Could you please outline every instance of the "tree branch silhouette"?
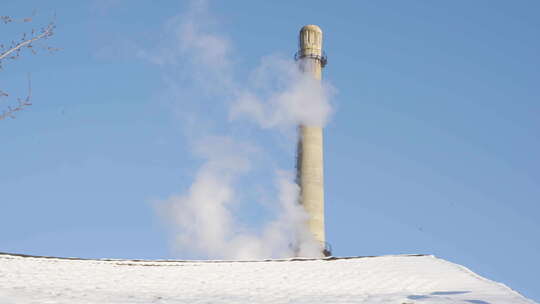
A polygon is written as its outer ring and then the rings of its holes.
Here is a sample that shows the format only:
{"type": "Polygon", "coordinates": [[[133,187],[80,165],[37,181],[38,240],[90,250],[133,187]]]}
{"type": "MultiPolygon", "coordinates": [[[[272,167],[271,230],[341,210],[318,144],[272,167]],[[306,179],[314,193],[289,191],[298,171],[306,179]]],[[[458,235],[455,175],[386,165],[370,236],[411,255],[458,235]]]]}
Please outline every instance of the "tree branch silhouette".
{"type": "MultiPolygon", "coordinates": [[[[25,50],[29,50],[33,54],[37,54],[37,48],[40,47],[51,52],[59,49],[44,45],[36,44],[53,36],[56,25],[54,21],[51,21],[45,26],[37,30],[32,28],[30,32],[23,32],[19,40],[13,40],[7,44],[0,44],[0,70],[3,70],[5,61],[15,60],[21,57],[25,50]]],[[[4,110],[0,110],[0,120],[3,120],[7,118],[15,118],[17,113],[32,105],[31,101],[32,93],[30,74],[28,77],[28,89],[26,97],[18,97],[15,104],[4,106],[4,110]]],[[[0,16],[0,21],[5,24],[21,22],[25,23],[34,21],[31,18],[25,18],[21,20],[16,20],[9,16],[0,16]]],[[[0,98],[7,98],[10,96],[8,92],[0,88],[0,98]]]]}

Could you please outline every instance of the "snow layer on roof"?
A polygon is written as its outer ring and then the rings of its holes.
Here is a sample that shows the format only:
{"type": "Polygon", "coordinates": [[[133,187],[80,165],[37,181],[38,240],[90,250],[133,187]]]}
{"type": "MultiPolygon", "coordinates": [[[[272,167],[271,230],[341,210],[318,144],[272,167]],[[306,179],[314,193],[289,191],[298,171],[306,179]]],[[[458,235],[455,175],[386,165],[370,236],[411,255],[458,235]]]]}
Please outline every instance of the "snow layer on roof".
{"type": "Polygon", "coordinates": [[[534,303],[502,284],[485,279],[463,267],[432,256],[416,255],[407,255],[372,257],[254,261],[171,261],[93,260],[35,257],[0,254],[0,304],[41,303],[275,303],[446,303],[489,304],[534,303]]]}

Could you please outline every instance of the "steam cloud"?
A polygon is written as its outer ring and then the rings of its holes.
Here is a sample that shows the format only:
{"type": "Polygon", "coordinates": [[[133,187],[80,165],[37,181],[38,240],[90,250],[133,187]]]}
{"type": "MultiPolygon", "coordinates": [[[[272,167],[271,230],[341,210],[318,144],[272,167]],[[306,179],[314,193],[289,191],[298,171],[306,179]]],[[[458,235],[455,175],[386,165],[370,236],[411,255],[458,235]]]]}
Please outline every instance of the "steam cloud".
{"type": "Polygon", "coordinates": [[[168,82],[179,92],[195,91],[201,94],[191,98],[182,98],[183,108],[188,109],[190,104],[213,104],[207,107],[224,107],[224,112],[196,108],[183,117],[187,138],[192,140],[192,153],[205,161],[198,170],[192,183],[184,193],[171,196],[155,203],[158,213],[168,220],[174,232],[174,246],[180,252],[189,252],[205,258],[220,259],[255,259],[291,257],[296,254],[307,257],[321,257],[320,245],[313,239],[306,226],[307,215],[298,203],[299,187],[294,181],[294,172],[265,166],[263,162],[256,160],[264,152],[255,142],[227,134],[205,129],[205,116],[220,114],[211,121],[232,128],[237,124],[248,123],[254,124],[267,132],[292,135],[298,123],[324,126],[333,112],[329,101],[334,91],[329,84],[317,81],[301,73],[294,61],[274,56],[265,57],[251,75],[249,83],[240,85],[240,81],[234,78],[234,65],[230,55],[233,45],[227,37],[212,29],[214,18],[209,14],[206,1],[193,1],[189,12],[170,21],[167,26],[173,38],[168,44],[150,52],[141,50],[139,55],[161,66],[180,66],[186,68],[184,82],[181,86],[173,80],[168,82]],[[276,195],[267,202],[275,218],[268,220],[257,230],[245,226],[235,213],[247,196],[251,200],[256,189],[243,183],[256,170],[275,175],[273,181],[276,195]]]}
{"type": "Polygon", "coordinates": [[[325,126],[332,110],[329,100],[334,91],[330,85],[315,79],[311,76],[301,72],[295,62],[291,60],[287,60],[274,56],[263,58],[261,65],[256,69],[250,89],[242,91],[231,108],[231,118],[238,118],[244,116],[255,122],[260,126],[267,129],[282,128],[302,124],[316,126],[325,126]]]}

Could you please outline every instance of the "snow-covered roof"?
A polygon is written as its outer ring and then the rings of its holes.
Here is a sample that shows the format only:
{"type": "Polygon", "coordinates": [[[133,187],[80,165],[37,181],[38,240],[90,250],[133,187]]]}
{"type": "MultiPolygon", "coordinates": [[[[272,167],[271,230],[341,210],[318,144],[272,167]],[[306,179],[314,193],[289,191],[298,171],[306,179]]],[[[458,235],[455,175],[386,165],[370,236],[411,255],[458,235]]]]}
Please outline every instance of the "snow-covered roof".
{"type": "Polygon", "coordinates": [[[0,254],[0,304],[41,303],[268,303],[450,303],[487,304],[534,303],[502,284],[488,280],[459,265],[428,255],[397,255],[393,256],[253,261],[198,261],[140,260],[94,260],[36,257],[6,254],[0,254]]]}

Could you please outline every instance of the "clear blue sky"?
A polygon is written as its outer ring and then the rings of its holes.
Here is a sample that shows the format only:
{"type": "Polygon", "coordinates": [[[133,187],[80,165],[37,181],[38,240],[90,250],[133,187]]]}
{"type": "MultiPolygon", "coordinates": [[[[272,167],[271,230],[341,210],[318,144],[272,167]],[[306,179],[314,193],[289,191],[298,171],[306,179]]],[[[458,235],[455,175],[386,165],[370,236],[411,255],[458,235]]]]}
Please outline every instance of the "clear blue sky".
{"type": "MultiPolygon", "coordinates": [[[[531,298],[540,300],[540,134],[540,22],[538,1],[338,1],[241,1],[213,1],[209,8],[222,32],[234,45],[236,71],[241,78],[256,66],[262,56],[279,53],[292,56],[296,49],[296,33],[302,25],[314,23],[323,27],[329,63],[324,74],[337,89],[336,113],[325,131],[326,201],[327,237],[337,256],[429,253],[465,266],[486,277],[504,283],[531,298]]],[[[7,62],[1,72],[1,89],[23,95],[28,71],[32,76],[34,105],[12,120],[0,121],[0,251],[41,255],[128,258],[171,258],[168,232],[155,212],[151,202],[187,188],[200,161],[192,155],[168,91],[171,74],[135,54],[138,48],[150,49],[166,38],[165,23],[186,10],[187,1],[4,1],[2,15],[24,17],[36,12],[35,25],[44,24],[56,14],[57,32],[49,44],[63,49],[51,55],[25,56],[16,62],[7,62]]],[[[1,25],[2,41],[17,38],[20,28],[13,25],[1,25]]],[[[256,224],[263,211],[249,207],[242,216],[256,224]]],[[[292,160],[276,151],[275,156],[282,165],[292,160]]],[[[263,172],[255,176],[255,181],[267,182],[263,172]]],[[[194,71],[182,71],[179,78],[194,71]]]]}

